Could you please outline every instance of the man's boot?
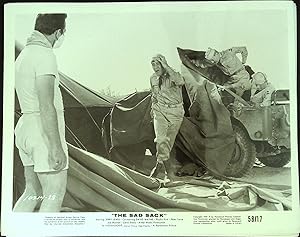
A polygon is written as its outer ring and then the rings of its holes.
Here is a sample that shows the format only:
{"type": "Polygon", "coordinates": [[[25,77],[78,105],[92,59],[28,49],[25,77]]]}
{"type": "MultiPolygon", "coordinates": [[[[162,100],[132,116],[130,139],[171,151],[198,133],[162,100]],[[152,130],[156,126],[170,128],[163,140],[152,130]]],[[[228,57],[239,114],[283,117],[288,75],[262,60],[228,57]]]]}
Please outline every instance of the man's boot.
{"type": "Polygon", "coordinates": [[[167,175],[168,179],[169,177],[170,182],[172,182],[176,180],[175,170],[172,164],[172,163],[171,159],[167,159],[169,160],[163,161],[163,162],[167,175]]]}
{"type": "Polygon", "coordinates": [[[164,163],[160,162],[157,161],[157,162],[155,166],[152,170],[150,174],[150,177],[154,177],[154,178],[158,176],[161,173],[166,173],[166,169],[165,168],[164,163]]]}

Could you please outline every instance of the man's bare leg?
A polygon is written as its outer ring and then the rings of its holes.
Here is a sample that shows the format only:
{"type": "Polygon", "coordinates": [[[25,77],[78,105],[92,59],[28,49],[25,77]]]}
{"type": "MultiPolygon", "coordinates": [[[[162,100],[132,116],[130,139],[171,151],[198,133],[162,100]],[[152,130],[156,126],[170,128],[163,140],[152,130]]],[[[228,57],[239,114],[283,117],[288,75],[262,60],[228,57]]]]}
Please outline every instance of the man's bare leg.
{"type": "Polygon", "coordinates": [[[14,207],[13,211],[18,212],[33,212],[39,201],[38,197],[43,195],[42,194],[42,188],[39,181],[38,177],[34,170],[33,166],[25,166],[24,168],[25,184],[25,190],[24,192],[18,200],[14,207]]]}
{"type": "Polygon", "coordinates": [[[40,209],[40,212],[60,212],[62,203],[63,201],[66,190],[67,178],[67,170],[63,170],[63,171],[52,172],[42,173],[38,173],[38,177],[42,186],[43,192],[43,198],[40,209]]]}

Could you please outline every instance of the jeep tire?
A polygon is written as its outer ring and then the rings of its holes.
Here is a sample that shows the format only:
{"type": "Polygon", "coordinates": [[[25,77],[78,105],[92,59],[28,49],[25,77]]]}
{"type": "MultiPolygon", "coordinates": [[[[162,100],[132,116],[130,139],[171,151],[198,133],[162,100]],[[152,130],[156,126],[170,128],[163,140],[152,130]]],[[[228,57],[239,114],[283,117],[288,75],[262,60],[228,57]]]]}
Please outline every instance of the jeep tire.
{"type": "Polygon", "coordinates": [[[237,125],[233,124],[233,129],[235,133],[236,137],[236,148],[232,158],[227,167],[224,173],[225,176],[236,177],[241,177],[247,173],[253,166],[255,162],[256,158],[256,151],[255,146],[250,139],[246,131],[242,128],[237,125]]]}
{"type": "Polygon", "coordinates": [[[261,162],[265,165],[271,167],[279,168],[284,166],[290,162],[291,157],[290,152],[287,152],[279,154],[273,156],[261,157],[258,158],[260,162],[261,162]]]}

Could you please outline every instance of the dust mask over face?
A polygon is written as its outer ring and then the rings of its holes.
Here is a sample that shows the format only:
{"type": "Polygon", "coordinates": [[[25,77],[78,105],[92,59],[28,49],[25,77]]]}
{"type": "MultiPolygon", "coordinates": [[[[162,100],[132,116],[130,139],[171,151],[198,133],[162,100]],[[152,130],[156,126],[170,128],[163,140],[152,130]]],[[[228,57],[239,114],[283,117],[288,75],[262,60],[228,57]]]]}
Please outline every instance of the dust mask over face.
{"type": "Polygon", "coordinates": [[[65,36],[63,33],[57,40],[54,44],[53,47],[54,48],[59,48],[62,44],[64,40],[65,36]]]}

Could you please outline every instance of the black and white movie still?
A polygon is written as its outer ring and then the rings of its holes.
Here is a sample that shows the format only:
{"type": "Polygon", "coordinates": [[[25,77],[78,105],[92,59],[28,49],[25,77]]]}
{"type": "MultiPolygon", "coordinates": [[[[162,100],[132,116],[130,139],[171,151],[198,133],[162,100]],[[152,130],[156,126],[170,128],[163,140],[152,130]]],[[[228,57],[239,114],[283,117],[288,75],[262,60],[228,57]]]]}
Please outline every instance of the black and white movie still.
{"type": "Polygon", "coordinates": [[[280,33],[285,26],[284,15],[272,10],[264,12],[233,12],[230,19],[227,12],[191,13],[166,13],[160,20],[155,13],[88,14],[65,14],[16,15],[16,45],[15,46],[16,68],[15,82],[16,92],[15,110],[14,189],[13,207],[15,212],[80,212],[173,211],[281,211],[292,209],[291,177],[290,108],[290,92],[287,37],[280,33]],[[244,26],[239,22],[242,15],[253,20],[244,26]],[[219,19],[214,24],[207,22],[211,18],[219,19]],[[272,53],[275,48],[277,52],[277,58],[272,53]],[[269,26],[277,23],[276,29],[269,26]],[[143,16],[143,22],[137,22],[143,16]]]}
{"type": "Polygon", "coordinates": [[[3,158],[1,228],[3,235],[12,236],[228,236],[290,236],[300,232],[299,220],[300,216],[299,197],[297,135],[296,17],[294,3],[287,1],[269,2],[245,1],[228,2],[205,2],[83,3],[5,4],[4,69],[3,158]]]}

